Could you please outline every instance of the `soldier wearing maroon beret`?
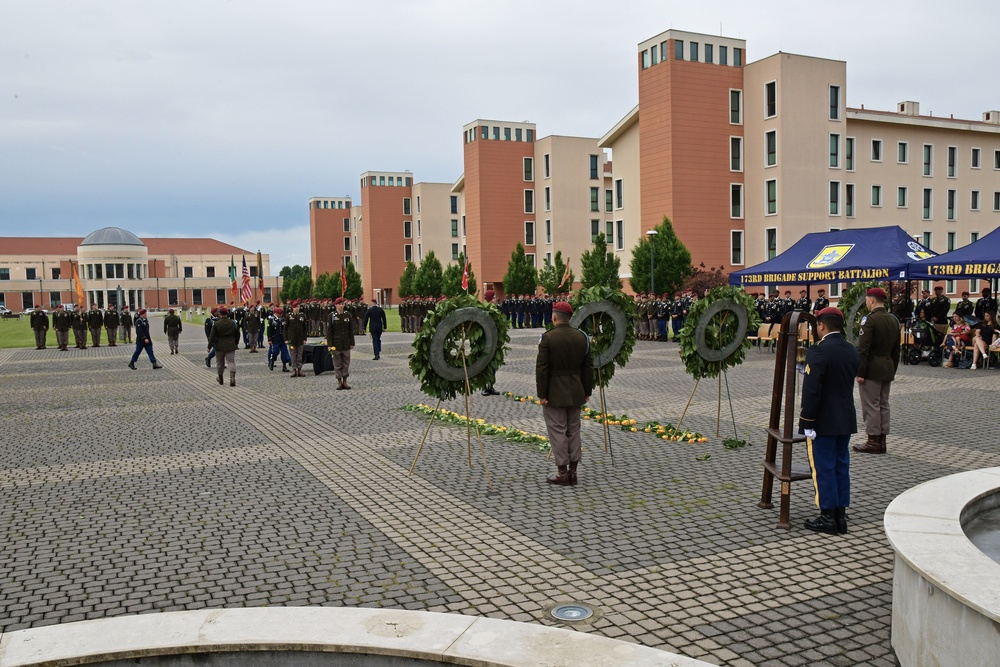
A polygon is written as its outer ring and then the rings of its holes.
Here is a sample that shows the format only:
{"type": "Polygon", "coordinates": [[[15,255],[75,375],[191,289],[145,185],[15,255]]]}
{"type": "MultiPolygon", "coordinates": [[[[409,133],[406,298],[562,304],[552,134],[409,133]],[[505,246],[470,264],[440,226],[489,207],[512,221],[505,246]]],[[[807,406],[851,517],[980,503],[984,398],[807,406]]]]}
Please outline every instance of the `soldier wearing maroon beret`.
{"type": "Polygon", "coordinates": [[[900,323],[885,308],[886,294],[883,289],[876,287],[866,290],[866,301],[869,314],[862,319],[858,342],[860,361],[857,379],[867,437],[867,442],[852,447],[856,452],[878,454],[885,453],[890,418],[889,393],[900,360],[900,323]]]}

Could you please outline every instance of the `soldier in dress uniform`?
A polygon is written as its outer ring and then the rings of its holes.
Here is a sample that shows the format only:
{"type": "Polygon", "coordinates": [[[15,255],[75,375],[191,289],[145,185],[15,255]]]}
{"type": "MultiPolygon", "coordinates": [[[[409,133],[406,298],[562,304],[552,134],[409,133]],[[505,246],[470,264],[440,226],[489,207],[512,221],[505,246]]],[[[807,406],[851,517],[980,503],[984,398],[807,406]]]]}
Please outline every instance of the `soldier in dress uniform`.
{"type": "Polygon", "coordinates": [[[669,321],[671,301],[668,293],[663,293],[656,303],[657,331],[657,339],[661,342],[666,342],[668,338],[667,326],[669,321]]]}
{"type": "Polygon", "coordinates": [[[55,331],[58,349],[61,351],[68,351],[68,340],[69,330],[72,324],[72,315],[64,310],[64,306],[59,304],[54,313],[52,319],[52,326],[55,331]]]}
{"type": "Polygon", "coordinates": [[[639,293],[634,297],[635,307],[638,323],[638,334],[637,336],[639,340],[645,340],[648,338],[649,328],[648,314],[646,308],[646,293],[639,293]]]}
{"type": "Polygon", "coordinates": [[[86,315],[82,310],[80,304],[75,304],[73,310],[71,323],[74,335],[75,345],[78,349],[86,349],[87,324],[86,315]]]}
{"type": "Polygon", "coordinates": [[[921,298],[917,300],[916,308],[914,312],[919,312],[920,308],[926,309],[928,314],[930,313],[930,308],[932,299],[930,295],[930,290],[924,289],[921,293],[921,298]]]}
{"type": "Polygon", "coordinates": [[[249,309],[245,320],[245,324],[247,335],[250,345],[250,353],[258,353],[258,343],[261,327],[261,311],[259,301],[256,306],[249,309]]]}
{"type": "Polygon", "coordinates": [[[795,301],[793,300],[791,290],[786,290],[782,306],[782,317],[786,314],[793,311],[795,308],[795,301]]]}
{"type": "Polygon", "coordinates": [[[327,341],[333,356],[335,374],[338,381],[338,390],[352,389],[347,383],[350,372],[351,351],[355,345],[355,339],[352,319],[349,313],[345,312],[345,300],[342,296],[335,301],[336,312],[331,316],[331,322],[328,331],[327,341]]]}
{"type": "MultiPolygon", "coordinates": [[[[207,340],[210,340],[211,332],[214,325],[218,320],[218,308],[212,308],[210,312],[210,316],[206,317],[204,323],[204,331],[207,340]]],[[[214,348],[210,345],[208,354],[205,358],[206,367],[211,367],[211,361],[216,355],[214,348]]]]}
{"type": "Polygon", "coordinates": [[[104,318],[96,303],[92,303],[91,309],[87,314],[87,324],[91,334],[92,342],[92,346],[96,348],[100,347],[101,329],[103,326],[104,318]]]}
{"type": "Polygon", "coordinates": [[[138,359],[142,351],[145,350],[152,364],[153,369],[158,369],[162,368],[156,360],[153,352],[149,322],[146,316],[146,309],[140,308],[134,321],[136,337],[135,350],[128,366],[131,370],[137,370],[135,363],[138,359]]]}
{"type": "Polygon", "coordinates": [[[964,320],[972,317],[974,313],[974,305],[969,298],[969,291],[963,291],[961,301],[956,305],[954,313],[960,315],[964,320]]]}
{"type": "Polygon", "coordinates": [[[48,315],[43,312],[40,305],[36,304],[30,318],[30,326],[34,333],[36,344],[36,350],[46,349],[46,338],[49,327],[49,320],[48,315]]]}
{"type": "Polygon", "coordinates": [[[269,370],[273,371],[275,364],[280,354],[282,364],[282,372],[289,372],[287,365],[291,360],[284,336],[284,309],[280,307],[275,307],[268,319],[267,333],[266,334],[269,345],[268,358],[268,364],[269,370]]]}
{"type": "Polygon", "coordinates": [[[800,296],[795,305],[794,310],[802,311],[807,313],[811,312],[812,303],[810,299],[808,298],[806,290],[800,290],[800,296]]]}
{"type": "Polygon", "coordinates": [[[998,304],[996,298],[991,296],[991,289],[987,287],[982,289],[981,294],[981,298],[977,300],[974,309],[974,314],[977,319],[982,320],[985,312],[997,313],[998,304]]]}
{"type": "Polygon", "coordinates": [[[218,318],[213,327],[209,336],[208,345],[211,350],[217,354],[217,380],[220,385],[224,384],[224,376],[227,366],[230,372],[230,386],[236,386],[235,380],[236,372],[236,352],[239,346],[240,329],[236,322],[229,317],[229,312],[225,306],[218,309],[218,318]]]}
{"type": "Polygon", "coordinates": [[[304,346],[308,336],[308,327],[311,326],[307,315],[301,311],[301,304],[297,301],[293,301],[291,312],[286,315],[284,324],[286,341],[289,346],[291,355],[292,377],[304,377],[302,370],[304,346]]]}
{"type": "Polygon", "coordinates": [[[826,296],[825,289],[820,287],[817,291],[818,295],[813,305],[813,312],[817,313],[825,308],[829,307],[829,300],[826,296]]]}
{"type": "Polygon", "coordinates": [[[176,313],[174,308],[170,308],[166,317],[164,318],[163,327],[168,340],[168,345],[171,355],[179,354],[179,336],[182,331],[182,320],[176,313]]]}
{"type": "Polygon", "coordinates": [[[120,337],[123,343],[132,343],[133,316],[129,310],[129,306],[127,304],[123,306],[123,310],[120,316],[120,337]]]}
{"type": "Polygon", "coordinates": [[[107,339],[109,347],[115,347],[116,343],[117,335],[120,324],[120,318],[113,304],[109,304],[108,308],[104,316],[104,327],[106,330],[107,339]]]}
{"type": "Polygon", "coordinates": [[[940,285],[934,287],[935,295],[931,301],[929,313],[934,324],[940,324],[949,325],[949,313],[951,309],[951,302],[949,298],[944,295],[944,287],[940,285]]]}

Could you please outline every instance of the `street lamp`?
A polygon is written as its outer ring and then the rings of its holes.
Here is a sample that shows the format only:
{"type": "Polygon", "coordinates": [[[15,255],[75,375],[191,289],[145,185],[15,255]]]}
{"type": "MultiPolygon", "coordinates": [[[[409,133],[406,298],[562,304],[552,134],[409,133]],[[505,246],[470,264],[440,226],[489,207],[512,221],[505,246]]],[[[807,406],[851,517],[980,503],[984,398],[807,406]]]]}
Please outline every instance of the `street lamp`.
{"type": "Polygon", "coordinates": [[[654,270],[653,243],[654,237],[658,235],[658,233],[654,228],[646,232],[647,237],[649,237],[650,249],[650,262],[651,266],[650,285],[650,292],[655,294],[654,270]]]}

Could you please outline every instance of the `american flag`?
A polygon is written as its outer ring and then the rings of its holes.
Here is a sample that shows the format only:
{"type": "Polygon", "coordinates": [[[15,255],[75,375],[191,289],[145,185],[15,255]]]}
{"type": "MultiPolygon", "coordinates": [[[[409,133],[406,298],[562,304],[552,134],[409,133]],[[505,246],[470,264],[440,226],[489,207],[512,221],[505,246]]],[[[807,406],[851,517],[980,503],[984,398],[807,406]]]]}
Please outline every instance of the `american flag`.
{"type": "Polygon", "coordinates": [[[253,288],[251,282],[249,269],[244,256],[243,255],[242,266],[242,270],[241,291],[240,295],[243,302],[253,302],[253,288]]]}

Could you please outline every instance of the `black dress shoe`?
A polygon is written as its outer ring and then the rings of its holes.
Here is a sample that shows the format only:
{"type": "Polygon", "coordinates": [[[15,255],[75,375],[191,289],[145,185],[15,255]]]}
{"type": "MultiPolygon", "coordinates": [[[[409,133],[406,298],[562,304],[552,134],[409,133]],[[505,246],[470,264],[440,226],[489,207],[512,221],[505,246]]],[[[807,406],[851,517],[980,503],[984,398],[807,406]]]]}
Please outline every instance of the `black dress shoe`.
{"type": "Polygon", "coordinates": [[[834,535],[838,534],[837,525],[832,511],[823,511],[820,515],[813,519],[807,519],[804,523],[805,528],[818,532],[834,535]]]}
{"type": "Polygon", "coordinates": [[[839,534],[847,534],[848,531],[847,524],[846,508],[836,508],[834,511],[834,518],[838,535],[839,534]]]}
{"type": "Polygon", "coordinates": [[[211,366],[211,358],[207,356],[206,355],[205,360],[206,367],[210,368],[211,366]]]}

